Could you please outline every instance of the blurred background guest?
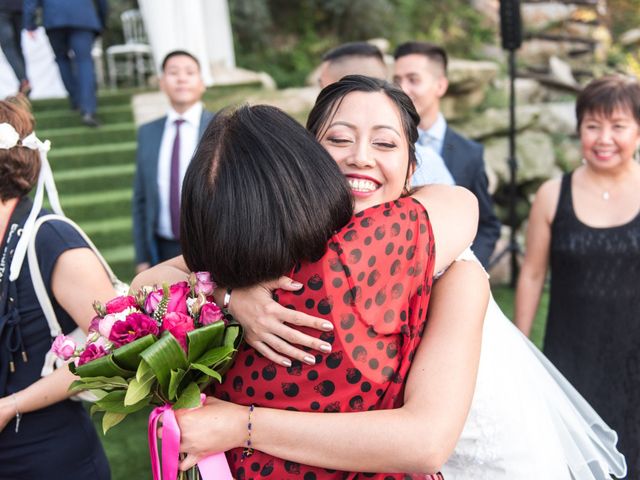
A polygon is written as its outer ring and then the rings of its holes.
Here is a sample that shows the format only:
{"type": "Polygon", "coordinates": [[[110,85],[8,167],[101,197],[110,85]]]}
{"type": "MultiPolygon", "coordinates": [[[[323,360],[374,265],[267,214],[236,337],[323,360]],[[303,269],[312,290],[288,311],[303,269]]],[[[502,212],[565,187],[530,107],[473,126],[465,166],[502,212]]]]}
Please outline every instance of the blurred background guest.
{"type": "Polygon", "coordinates": [[[107,0],[76,0],[72,2],[65,0],[24,0],[24,24],[31,36],[35,36],[36,22],[36,10],[42,6],[42,22],[55,55],[56,62],[59,68],[62,80],[69,95],[72,109],[80,110],[83,124],[92,127],[100,126],[97,117],[96,80],[93,60],[91,52],[95,38],[105,28],[108,11],[107,0]]]}
{"type": "Polygon", "coordinates": [[[450,183],[451,179],[458,185],[465,187],[475,194],[479,202],[480,214],[478,231],[471,249],[486,269],[500,234],[500,222],[495,214],[492,198],[488,190],[488,179],[485,171],[484,150],[482,145],[463,136],[450,127],[440,110],[440,100],[446,93],[448,86],[447,72],[448,56],[443,47],[425,42],[407,42],[398,46],[394,53],[395,62],[393,79],[412,100],[420,117],[418,146],[425,147],[426,152],[420,155],[421,159],[412,178],[412,187],[433,183],[450,183]]]}
{"type": "Polygon", "coordinates": [[[338,81],[343,77],[347,75],[362,75],[387,80],[388,73],[383,54],[378,47],[368,42],[360,41],[362,42],[351,42],[342,44],[326,53],[322,58],[319,74],[318,81],[321,88],[338,81]]]}
{"type": "Polygon", "coordinates": [[[132,208],[136,271],[140,272],[160,262],[181,254],[179,238],[180,195],[183,178],[199,140],[213,116],[212,112],[205,110],[201,100],[205,90],[199,62],[190,52],[177,50],[167,54],[163,60],[160,87],[169,99],[170,107],[166,115],[139,128],[132,208]]]}
{"type": "Polygon", "coordinates": [[[549,180],[539,188],[530,213],[526,252],[516,292],[515,318],[517,326],[526,334],[530,333],[549,265],[551,269],[550,299],[544,353],[620,436],[619,448],[628,460],[629,478],[640,478],[640,316],[640,186],[640,166],[635,159],[640,142],[640,86],[635,79],[612,75],[593,80],[577,97],[576,113],[583,158],[581,166],[557,179],[549,180]]]}
{"type": "Polygon", "coordinates": [[[0,46],[17,78],[19,82],[19,92],[27,95],[31,92],[31,87],[28,79],[26,73],[25,61],[22,49],[21,34],[23,23],[23,9],[22,0],[0,0],[0,46]]]}

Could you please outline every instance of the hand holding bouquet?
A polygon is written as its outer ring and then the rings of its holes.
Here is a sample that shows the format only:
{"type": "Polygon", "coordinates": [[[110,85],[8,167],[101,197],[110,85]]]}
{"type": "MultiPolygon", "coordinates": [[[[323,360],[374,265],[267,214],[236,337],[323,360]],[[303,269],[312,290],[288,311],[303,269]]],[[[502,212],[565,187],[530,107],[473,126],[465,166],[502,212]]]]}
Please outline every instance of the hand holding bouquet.
{"type": "MultiPolygon", "coordinates": [[[[212,300],[214,284],[206,272],[191,273],[189,281],[166,285],[159,289],[142,288],[134,295],[116,297],[104,305],[97,302],[93,305],[97,315],[92,321],[85,346],[77,346],[70,337],[60,336],[55,339],[51,350],[64,360],[72,360],[68,367],[79,377],[71,386],[72,391],[88,390],[97,397],[90,413],[104,412],[102,425],[104,432],[124,419],[127,415],[150,405],[161,406],[151,416],[167,409],[192,408],[201,406],[201,392],[214,379],[220,381],[222,375],[230,365],[241,337],[239,325],[226,323],[223,313],[212,300]]],[[[156,448],[155,443],[150,446],[152,454],[156,448]]],[[[158,467],[154,464],[154,478],[158,467]]]]}

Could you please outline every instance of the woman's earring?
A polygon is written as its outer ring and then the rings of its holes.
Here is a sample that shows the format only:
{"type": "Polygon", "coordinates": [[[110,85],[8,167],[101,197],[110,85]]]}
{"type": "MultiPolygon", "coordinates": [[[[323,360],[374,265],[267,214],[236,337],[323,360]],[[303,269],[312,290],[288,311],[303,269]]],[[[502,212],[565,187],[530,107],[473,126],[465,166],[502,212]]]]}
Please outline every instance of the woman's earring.
{"type": "Polygon", "coordinates": [[[581,159],[581,163],[584,165],[588,164],[587,163],[587,161],[584,157],[581,159]]]}

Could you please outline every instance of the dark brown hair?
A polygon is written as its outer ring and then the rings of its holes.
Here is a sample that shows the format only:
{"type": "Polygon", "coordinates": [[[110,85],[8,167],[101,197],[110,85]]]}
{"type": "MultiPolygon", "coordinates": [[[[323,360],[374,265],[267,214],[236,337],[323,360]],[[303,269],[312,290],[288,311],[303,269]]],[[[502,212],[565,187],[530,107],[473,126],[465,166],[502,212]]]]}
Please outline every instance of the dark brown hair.
{"type": "Polygon", "coordinates": [[[318,260],[324,253],[330,236],[348,222],[353,212],[351,192],[345,178],[332,158],[310,133],[288,115],[275,107],[256,105],[218,113],[207,128],[190,163],[183,182],[181,212],[181,243],[186,264],[192,271],[208,271],[220,285],[233,288],[253,285],[289,273],[297,262],[318,260]]]}
{"type": "MultiPolygon", "coordinates": [[[[18,198],[27,194],[33,187],[37,180],[41,165],[38,151],[23,147],[19,145],[9,149],[0,149],[0,198],[3,202],[13,198],[18,198]]],[[[33,131],[35,122],[30,110],[30,105],[26,97],[21,95],[0,101],[0,124],[8,122],[17,132],[21,140],[33,131]]]]}
{"type": "Polygon", "coordinates": [[[405,42],[397,47],[394,53],[394,59],[413,54],[423,55],[433,62],[442,67],[444,75],[447,76],[448,58],[446,51],[438,45],[426,42],[421,42],[414,41],[410,42],[405,42]]]}
{"type": "Polygon", "coordinates": [[[640,125],[640,85],[635,78],[618,74],[604,76],[593,80],[579,93],[576,102],[576,108],[577,128],[579,130],[585,115],[589,113],[600,114],[606,117],[610,117],[616,109],[628,110],[633,116],[637,123],[640,125]]]}

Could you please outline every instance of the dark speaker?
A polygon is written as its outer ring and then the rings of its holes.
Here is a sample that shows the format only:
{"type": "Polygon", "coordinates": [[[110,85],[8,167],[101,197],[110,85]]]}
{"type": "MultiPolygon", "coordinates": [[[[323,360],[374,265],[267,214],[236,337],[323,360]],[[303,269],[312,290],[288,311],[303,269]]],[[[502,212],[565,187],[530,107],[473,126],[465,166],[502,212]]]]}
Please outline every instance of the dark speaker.
{"type": "Polygon", "coordinates": [[[516,50],[522,45],[522,28],[520,8],[520,0],[500,0],[500,21],[502,45],[503,49],[508,50],[516,50]]]}

